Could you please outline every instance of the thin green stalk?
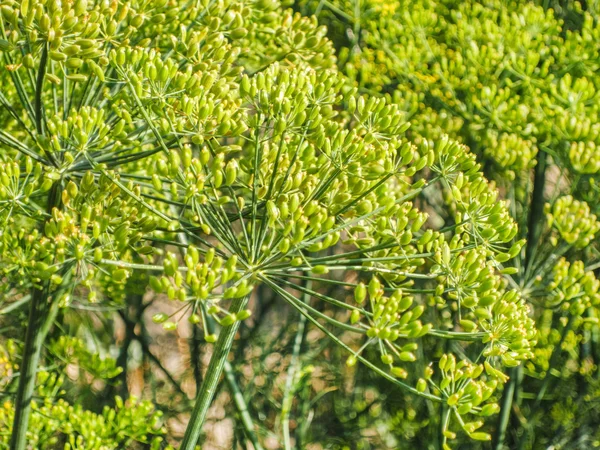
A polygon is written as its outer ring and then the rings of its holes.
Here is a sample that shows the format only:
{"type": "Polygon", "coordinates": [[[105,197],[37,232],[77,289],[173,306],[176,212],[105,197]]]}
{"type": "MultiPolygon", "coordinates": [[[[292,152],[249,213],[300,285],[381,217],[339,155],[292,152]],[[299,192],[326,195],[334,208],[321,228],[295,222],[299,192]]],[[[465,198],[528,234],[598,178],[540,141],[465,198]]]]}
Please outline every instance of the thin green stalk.
{"type": "MultiPolygon", "coordinates": [[[[199,438],[206,415],[214,397],[227,358],[231,349],[235,335],[240,325],[240,321],[236,321],[230,325],[223,327],[220,332],[219,337],[215,345],[211,359],[201,388],[198,393],[193,411],[187,426],[180,450],[194,450],[199,438]]],[[[230,310],[231,314],[236,314],[244,309],[248,302],[248,297],[233,300],[230,310]]]]}
{"type": "MultiPolygon", "coordinates": [[[[255,450],[263,450],[259,442],[255,432],[255,426],[240,388],[239,388],[233,368],[229,362],[225,360],[224,368],[225,376],[231,392],[233,394],[233,398],[247,437],[252,443],[255,450]]],[[[201,391],[201,381],[200,361],[198,349],[198,340],[199,338],[198,327],[194,327],[194,334],[192,338],[191,352],[194,375],[196,383],[197,392],[201,391]]],[[[210,334],[214,333],[214,324],[211,317],[207,317],[206,324],[206,331],[210,334]]],[[[189,246],[189,241],[185,235],[178,234],[178,242],[184,246],[189,246]]],[[[171,211],[176,209],[172,206],[171,211]]],[[[182,257],[184,255],[182,250],[182,257]]]]}
{"type": "Polygon", "coordinates": [[[519,440],[519,444],[518,449],[520,450],[524,448],[531,432],[533,429],[537,420],[537,414],[544,396],[550,385],[552,379],[551,375],[551,371],[555,366],[560,355],[562,346],[572,327],[574,321],[573,316],[569,316],[568,322],[564,328],[559,343],[554,348],[550,358],[548,369],[542,382],[542,385],[536,397],[530,413],[530,419],[527,424],[527,426],[519,440]]]}
{"type": "Polygon", "coordinates": [[[239,387],[236,380],[234,370],[229,361],[225,361],[224,367],[225,377],[231,392],[245,432],[246,436],[252,443],[254,447],[254,450],[263,450],[263,448],[259,442],[255,432],[255,426],[247,406],[244,396],[239,387]]]}
{"type": "Polygon", "coordinates": [[[502,449],[510,416],[516,384],[517,382],[516,371],[513,367],[511,371],[510,379],[503,393],[501,409],[498,422],[498,425],[494,441],[494,449],[498,450],[502,449]]]}
{"type": "Polygon", "coordinates": [[[31,294],[30,296],[29,294],[24,296],[20,299],[12,303],[1,309],[0,310],[0,316],[5,315],[19,308],[27,303],[31,300],[31,294]]]}
{"type": "Polygon", "coordinates": [[[409,392],[421,397],[437,402],[442,402],[441,398],[426,392],[420,392],[415,388],[401,381],[390,374],[384,371],[361,355],[355,354],[349,346],[339,339],[330,331],[316,319],[310,315],[306,304],[300,301],[276,283],[264,276],[258,277],[295,308],[334,342],[341,347],[350,353],[355,355],[358,360],[385,379],[409,392]]]}
{"type": "MultiPolygon", "coordinates": [[[[226,359],[224,367],[225,378],[227,382],[242,423],[246,436],[252,443],[254,447],[254,450],[263,450],[263,449],[259,442],[255,432],[255,426],[249,411],[243,394],[237,382],[233,367],[226,359]]],[[[206,320],[207,331],[212,334],[214,331],[214,324],[210,317],[206,320]]]]}
{"type": "MultiPolygon", "coordinates": [[[[293,399],[293,384],[298,368],[299,356],[303,341],[307,318],[301,314],[296,334],[291,358],[287,373],[282,405],[281,415],[282,429],[285,450],[291,450],[290,434],[289,429],[289,417],[291,410],[293,399]]],[[[309,280],[304,283],[306,288],[310,290],[313,282],[309,280]]],[[[303,302],[307,303],[310,298],[309,294],[305,292],[303,302]]]]}
{"type": "MultiPolygon", "coordinates": [[[[31,410],[31,401],[34,393],[36,376],[43,343],[56,312],[56,308],[50,308],[47,302],[49,294],[49,281],[42,287],[33,289],[31,298],[28,322],[27,326],[18,387],[15,399],[15,412],[9,450],[25,450],[27,446],[27,432],[31,410]]],[[[60,183],[55,183],[50,191],[48,200],[47,211],[51,212],[53,208],[59,205],[62,188],[60,183]]]]}

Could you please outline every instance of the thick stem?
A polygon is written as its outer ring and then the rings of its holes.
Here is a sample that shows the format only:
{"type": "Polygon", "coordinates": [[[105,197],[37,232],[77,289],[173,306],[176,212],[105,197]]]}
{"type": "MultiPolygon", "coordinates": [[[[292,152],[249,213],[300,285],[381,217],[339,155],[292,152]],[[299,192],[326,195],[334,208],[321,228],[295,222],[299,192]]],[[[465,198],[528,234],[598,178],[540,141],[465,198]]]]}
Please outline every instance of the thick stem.
{"type": "MultiPolygon", "coordinates": [[[[47,302],[49,294],[49,281],[42,288],[34,288],[31,297],[30,308],[20,372],[19,382],[15,399],[15,412],[10,444],[10,450],[25,450],[27,445],[26,438],[31,410],[31,402],[34,390],[37,370],[43,343],[50,325],[47,321],[52,321],[56,311],[50,314],[49,306],[47,302]]],[[[52,187],[49,193],[47,211],[51,213],[53,208],[59,206],[62,190],[61,183],[57,182],[52,187]]]]}
{"type": "MultiPolygon", "coordinates": [[[[527,227],[527,239],[525,259],[525,274],[522,281],[527,282],[527,276],[532,270],[535,265],[534,262],[535,252],[537,249],[543,223],[544,195],[545,183],[545,175],[547,163],[547,154],[543,150],[539,150],[534,175],[534,182],[532,196],[529,211],[527,227]]],[[[502,403],[495,438],[494,449],[499,450],[503,447],[516,389],[519,382],[517,378],[518,373],[516,369],[511,371],[511,378],[503,394],[502,403]]]]}
{"type": "MultiPolygon", "coordinates": [[[[195,405],[191,416],[187,426],[180,450],[194,450],[199,438],[206,415],[214,397],[227,358],[231,349],[235,335],[239,327],[240,322],[236,320],[233,324],[223,327],[220,332],[218,339],[215,345],[211,359],[201,388],[197,395],[195,405]]],[[[243,310],[248,302],[248,297],[233,300],[230,310],[231,313],[235,314],[243,310]]]]}
{"type": "MultiPolygon", "coordinates": [[[[255,427],[243,395],[238,385],[233,368],[230,363],[226,360],[224,366],[225,375],[237,409],[247,437],[253,444],[255,450],[263,450],[259,442],[255,432],[255,427]]],[[[200,348],[199,344],[200,338],[199,327],[194,327],[193,335],[190,344],[191,360],[193,367],[194,377],[196,384],[196,391],[200,394],[202,379],[201,369],[200,348]]],[[[208,333],[214,333],[214,327],[213,320],[209,317],[206,323],[208,333]]],[[[187,237],[183,234],[179,234],[178,239],[182,244],[187,245],[189,244],[187,237]]],[[[173,207],[172,210],[177,211],[173,207]]]]}
{"type": "Polygon", "coordinates": [[[46,305],[47,293],[47,289],[35,289],[33,293],[26,332],[25,344],[21,366],[19,382],[15,402],[15,413],[13,423],[13,427],[10,444],[10,450],[24,450],[26,447],[26,436],[31,410],[31,402],[35,385],[36,374],[44,337],[41,332],[45,314],[47,309],[46,305]]]}
{"type": "Polygon", "coordinates": [[[534,183],[532,197],[529,211],[527,240],[526,249],[526,269],[533,267],[533,259],[540,235],[543,222],[544,199],[545,175],[547,163],[547,154],[543,150],[539,150],[536,167],[535,166],[534,183]]]}

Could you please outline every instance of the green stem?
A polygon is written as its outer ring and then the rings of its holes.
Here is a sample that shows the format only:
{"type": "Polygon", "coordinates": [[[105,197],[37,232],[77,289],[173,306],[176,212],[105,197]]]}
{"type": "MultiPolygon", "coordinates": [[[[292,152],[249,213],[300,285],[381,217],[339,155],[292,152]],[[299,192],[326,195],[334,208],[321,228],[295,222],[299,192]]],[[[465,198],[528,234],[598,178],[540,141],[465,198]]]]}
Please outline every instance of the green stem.
{"type": "Polygon", "coordinates": [[[537,416],[540,406],[545,394],[549,387],[552,379],[551,374],[552,369],[556,366],[563,345],[573,325],[574,320],[573,316],[569,316],[568,322],[564,328],[559,342],[553,349],[550,359],[548,368],[542,382],[542,385],[536,397],[530,413],[530,419],[527,424],[527,426],[519,440],[518,450],[525,448],[529,435],[533,429],[538,418],[537,416]]]}
{"type": "MultiPolygon", "coordinates": [[[[547,154],[543,150],[539,150],[534,175],[534,182],[527,227],[527,240],[525,256],[525,273],[522,284],[528,280],[528,274],[535,268],[534,259],[535,253],[537,249],[543,223],[544,194],[545,182],[545,175],[547,163],[547,154]]],[[[517,371],[513,369],[510,380],[503,394],[502,402],[494,444],[494,449],[499,450],[503,447],[512,408],[515,390],[519,382],[517,379],[517,371]]]]}
{"type": "Polygon", "coordinates": [[[494,444],[494,450],[498,450],[502,449],[510,416],[517,378],[516,375],[516,370],[511,370],[510,380],[506,388],[503,393],[502,402],[494,444]]]}
{"type": "MultiPolygon", "coordinates": [[[[235,335],[239,327],[240,322],[236,320],[233,324],[223,327],[220,332],[219,337],[215,345],[211,359],[201,388],[198,393],[193,411],[187,426],[180,450],[194,450],[199,438],[206,415],[214,397],[228,355],[231,349],[235,335]]],[[[233,300],[230,310],[231,313],[235,314],[243,310],[248,302],[248,297],[233,300]]]]}
{"type": "MultiPolygon", "coordinates": [[[[255,450],[264,450],[259,442],[255,432],[255,426],[249,411],[242,392],[237,382],[233,368],[229,362],[225,360],[224,368],[225,376],[245,431],[247,437],[252,443],[255,450]]],[[[201,381],[200,360],[198,341],[199,338],[198,327],[194,327],[194,334],[192,338],[191,352],[194,375],[196,383],[197,392],[200,392],[201,388],[200,379],[201,381]]],[[[206,322],[207,332],[211,334],[214,333],[214,321],[209,316],[206,322]]],[[[178,234],[178,241],[185,246],[189,245],[187,237],[182,234],[178,234]]],[[[173,207],[171,207],[172,212],[177,210],[173,207]]],[[[182,250],[182,257],[184,255],[182,250]]]]}
{"type": "MultiPolygon", "coordinates": [[[[285,450],[291,450],[290,434],[289,429],[289,417],[292,405],[294,389],[293,391],[293,384],[297,371],[300,353],[304,336],[306,325],[306,317],[301,314],[296,334],[291,358],[287,373],[281,413],[282,429],[285,450]]],[[[312,281],[305,281],[306,289],[311,290],[312,281]]],[[[306,304],[310,298],[309,294],[305,293],[303,301],[306,304]]]]}
{"type": "MultiPolygon", "coordinates": [[[[27,432],[31,410],[31,402],[35,387],[36,374],[38,367],[42,346],[51,322],[55,316],[57,310],[49,307],[47,301],[49,294],[49,281],[42,288],[36,287],[32,291],[28,322],[27,326],[18,387],[15,399],[15,412],[9,450],[25,450],[27,446],[27,432]]],[[[47,210],[50,214],[53,208],[59,205],[62,191],[61,183],[57,182],[52,187],[49,194],[47,210]]]]}
{"type": "Polygon", "coordinates": [[[24,296],[20,299],[16,301],[11,303],[5,307],[1,309],[0,310],[0,316],[5,315],[19,308],[27,303],[31,300],[31,294],[30,296],[29,294],[24,296]]]}
{"type": "Polygon", "coordinates": [[[296,309],[318,328],[338,345],[350,353],[355,355],[358,360],[385,379],[413,394],[437,402],[442,402],[442,398],[436,396],[425,392],[421,392],[415,388],[403,382],[381,369],[376,365],[361,355],[357,355],[349,346],[338,338],[315,318],[311,316],[307,310],[307,305],[296,298],[291,294],[267,277],[259,276],[260,280],[269,286],[285,300],[296,309]]]}
{"type": "Polygon", "coordinates": [[[21,366],[18,389],[15,400],[15,411],[10,446],[10,450],[25,450],[26,446],[26,436],[31,410],[31,402],[35,385],[35,376],[37,369],[44,337],[40,332],[44,319],[44,314],[46,310],[47,289],[35,289],[31,300],[28,322],[26,332],[25,344],[21,366]]]}
{"type": "Polygon", "coordinates": [[[43,114],[42,93],[44,80],[46,71],[46,67],[48,55],[48,45],[44,44],[42,51],[38,73],[36,83],[35,108],[35,113],[36,129],[38,134],[43,134],[43,114]]]}
{"type": "MultiPolygon", "coordinates": [[[[225,378],[227,382],[242,423],[246,436],[252,443],[254,447],[254,450],[263,450],[263,449],[259,442],[255,432],[255,426],[249,411],[243,394],[237,382],[232,364],[225,360],[224,367],[225,378]]],[[[208,333],[214,333],[214,324],[212,318],[209,317],[206,323],[208,333]]]]}
{"type": "Polygon", "coordinates": [[[533,190],[530,207],[527,230],[528,228],[526,251],[526,269],[533,267],[533,259],[540,235],[543,222],[544,198],[545,176],[547,161],[547,154],[543,150],[539,150],[535,169],[533,190]]]}
{"type": "Polygon", "coordinates": [[[233,367],[229,361],[225,361],[224,367],[225,377],[231,392],[245,432],[246,436],[252,443],[254,447],[254,450],[263,450],[263,448],[259,442],[255,432],[255,426],[249,411],[242,392],[238,386],[233,367]]]}

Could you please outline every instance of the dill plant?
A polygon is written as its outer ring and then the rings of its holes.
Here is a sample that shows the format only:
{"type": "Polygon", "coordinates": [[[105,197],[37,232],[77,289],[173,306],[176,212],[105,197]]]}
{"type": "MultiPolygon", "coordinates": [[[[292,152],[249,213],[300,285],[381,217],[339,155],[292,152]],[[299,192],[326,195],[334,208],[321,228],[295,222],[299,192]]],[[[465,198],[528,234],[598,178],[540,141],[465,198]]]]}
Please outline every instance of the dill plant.
{"type": "Polygon", "coordinates": [[[494,448],[540,448],[550,445],[590,446],[598,439],[595,401],[597,397],[598,251],[598,127],[598,5],[594,2],[457,2],[445,1],[405,2],[406,1],[297,1],[297,8],[305,14],[314,14],[329,28],[329,36],[338,48],[339,66],[359,92],[386,98],[399,106],[413,125],[407,135],[415,142],[436,142],[443,133],[467,145],[476,154],[485,174],[494,181],[511,204],[510,215],[520,227],[517,237],[528,240],[511,264],[515,272],[503,277],[529,304],[538,330],[531,361],[509,370],[510,379],[504,387],[500,415],[495,427],[494,448]]]}
{"type": "MultiPolygon", "coordinates": [[[[10,430],[9,449],[22,450],[32,438],[30,425],[53,416],[65,421],[93,420],[76,406],[31,404],[42,355],[50,330],[68,318],[73,302],[95,304],[117,299],[126,305],[133,300],[130,280],[181,305],[176,314],[157,313],[152,320],[173,331],[184,318],[199,328],[214,346],[180,449],[194,449],[223,371],[234,386],[236,376],[227,361],[240,322],[250,317],[249,299],[262,289],[270,290],[347,352],[347,366],[362,365],[390,383],[437,406],[441,414],[441,445],[447,449],[457,435],[482,442],[492,438],[484,423],[500,410],[500,393],[509,369],[536,362],[536,342],[546,343],[537,331],[523,285],[516,281],[525,242],[510,204],[485,177],[475,154],[441,129],[424,139],[427,121],[417,122],[413,141],[403,106],[353,83],[351,70],[342,52],[344,71],[337,70],[333,44],[317,21],[286,9],[278,1],[113,1],[5,0],[1,7],[1,191],[3,301],[29,306],[18,376],[6,386],[15,395],[2,419],[10,430]],[[356,349],[339,337],[341,333],[354,335],[362,342],[356,349]],[[338,312],[332,317],[314,305],[327,304],[338,312]],[[443,342],[444,353],[422,342],[443,342]]],[[[554,239],[572,249],[587,248],[599,226],[584,200],[564,196],[547,210],[554,239]]],[[[574,295],[564,281],[571,270],[588,296],[595,289],[592,277],[565,260],[553,278],[558,304],[574,295]]],[[[162,432],[147,426],[155,416],[145,403],[131,407],[136,418],[130,426],[141,443],[162,432]]],[[[79,436],[64,444],[69,448],[96,448],[82,428],[56,432],[79,436]]],[[[82,349],[66,337],[55,349],[55,355],[82,349]]],[[[256,449],[261,447],[246,411],[244,426],[256,449]]],[[[105,413],[113,419],[124,409],[121,402],[105,413]]],[[[81,350],[78,364],[87,366],[91,357],[81,350]]],[[[588,166],[576,147],[572,159],[588,166]]],[[[516,168],[511,171],[532,167],[533,156],[516,168]]],[[[544,264],[533,280],[543,279],[548,264],[544,264]]],[[[284,447],[291,447],[289,432],[283,436],[284,447]]]]}

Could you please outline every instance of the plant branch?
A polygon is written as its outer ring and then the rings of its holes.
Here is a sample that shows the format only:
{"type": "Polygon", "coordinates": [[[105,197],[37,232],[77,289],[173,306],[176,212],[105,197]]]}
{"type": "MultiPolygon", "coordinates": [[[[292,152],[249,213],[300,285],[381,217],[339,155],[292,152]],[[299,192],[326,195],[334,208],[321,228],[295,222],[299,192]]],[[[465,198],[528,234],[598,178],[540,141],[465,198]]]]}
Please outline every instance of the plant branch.
{"type": "MultiPolygon", "coordinates": [[[[194,450],[198,441],[206,415],[214,397],[227,358],[231,349],[235,335],[239,327],[240,322],[236,320],[230,325],[223,327],[220,332],[218,339],[215,345],[208,369],[199,392],[198,392],[194,408],[186,429],[180,450],[194,450]]],[[[235,314],[243,310],[248,302],[248,297],[233,300],[230,310],[231,313],[235,314]]]]}
{"type": "MultiPolygon", "coordinates": [[[[306,325],[306,317],[301,313],[296,334],[291,358],[286,377],[286,381],[282,404],[281,416],[282,426],[282,431],[284,442],[284,449],[291,450],[289,423],[289,417],[291,410],[293,399],[293,384],[298,368],[299,356],[303,341],[306,325]]],[[[308,280],[304,283],[306,289],[311,290],[312,281],[308,280]]],[[[309,294],[305,292],[302,302],[307,303],[310,299],[309,294]]]]}
{"type": "MultiPolygon", "coordinates": [[[[43,344],[48,329],[56,311],[54,308],[49,308],[48,302],[50,282],[48,280],[43,287],[35,287],[32,293],[27,327],[19,380],[15,402],[15,410],[12,433],[10,443],[10,450],[25,450],[27,446],[26,438],[31,410],[31,402],[35,388],[36,374],[43,344]],[[54,314],[48,314],[49,310],[53,310],[54,314]]],[[[57,182],[51,188],[48,199],[47,212],[51,213],[53,208],[59,206],[62,191],[61,183],[57,182]]]]}

